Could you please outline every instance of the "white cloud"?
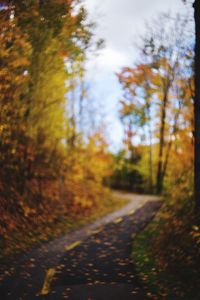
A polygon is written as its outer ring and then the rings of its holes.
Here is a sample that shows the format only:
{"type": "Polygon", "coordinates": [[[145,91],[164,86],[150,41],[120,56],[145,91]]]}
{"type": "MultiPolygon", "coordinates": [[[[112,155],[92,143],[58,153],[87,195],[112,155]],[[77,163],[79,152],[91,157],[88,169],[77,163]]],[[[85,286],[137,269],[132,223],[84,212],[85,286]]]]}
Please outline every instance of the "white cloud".
{"type": "Polygon", "coordinates": [[[169,10],[177,12],[180,11],[183,5],[181,0],[103,0],[105,1],[97,0],[85,0],[84,2],[88,10],[90,16],[93,20],[97,21],[98,26],[97,33],[106,40],[108,47],[117,47],[118,49],[122,49],[126,51],[131,49],[126,49],[132,44],[134,37],[136,37],[139,32],[143,32],[143,28],[144,20],[150,19],[162,11],[169,11],[169,10]]]}
{"type": "Polygon", "coordinates": [[[87,65],[87,69],[91,72],[92,72],[92,79],[94,76],[94,72],[96,75],[98,74],[99,79],[107,74],[107,75],[111,73],[118,72],[121,67],[130,63],[130,56],[125,52],[110,47],[106,47],[106,48],[102,50],[99,56],[93,59],[88,61],[87,65]]]}

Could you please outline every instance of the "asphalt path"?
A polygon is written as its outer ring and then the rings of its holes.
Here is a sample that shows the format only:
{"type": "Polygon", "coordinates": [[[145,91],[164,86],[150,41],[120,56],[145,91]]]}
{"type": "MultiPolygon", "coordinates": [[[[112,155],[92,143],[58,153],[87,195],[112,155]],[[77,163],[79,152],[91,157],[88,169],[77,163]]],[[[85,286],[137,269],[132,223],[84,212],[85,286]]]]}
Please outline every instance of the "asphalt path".
{"type": "Polygon", "coordinates": [[[134,260],[131,256],[134,235],[141,230],[150,221],[161,206],[161,201],[158,197],[127,194],[123,196],[130,200],[129,204],[117,212],[111,214],[77,231],[70,233],[63,237],[45,244],[38,248],[28,253],[14,263],[8,276],[4,276],[0,283],[0,299],[4,300],[9,299],[21,300],[30,299],[49,299],[94,300],[119,300],[140,299],[142,300],[149,299],[137,275],[134,265],[134,260]]]}

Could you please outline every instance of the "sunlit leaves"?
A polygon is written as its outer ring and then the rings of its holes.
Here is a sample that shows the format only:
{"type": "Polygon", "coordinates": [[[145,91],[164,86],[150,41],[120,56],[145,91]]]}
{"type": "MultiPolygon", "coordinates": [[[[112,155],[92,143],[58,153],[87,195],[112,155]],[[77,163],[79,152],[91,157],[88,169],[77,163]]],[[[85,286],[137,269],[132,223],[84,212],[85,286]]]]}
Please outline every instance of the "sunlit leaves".
{"type": "MultiPolygon", "coordinates": [[[[92,38],[93,34],[92,30],[93,26],[87,20],[87,12],[75,1],[58,0],[54,1],[31,1],[18,2],[6,1],[0,11],[1,19],[0,23],[1,31],[0,37],[1,47],[0,54],[1,58],[0,85],[1,90],[0,99],[1,112],[0,119],[0,133],[1,137],[0,146],[0,169],[1,213],[5,216],[2,220],[0,227],[4,235],[14,229],[23,231],[27,225],[38,227],[44,224],[49,224],[60,218],[61,214],[69,214],[70,210],[78,214],[83,210],[90,209],[99,202],[102,191],[102,180],[109,172],[110,157],[107,153],[107,146],[103,137],[95,133],[88,137],[78,130],[76,124],[71,121],[71,108],[68,104],[69,93],[75,93],[76,85],[71,83],[73,78],[78,82],[83,80],[84,74],[83,64],[87,56],[85,52],[97,46],[93,44],[92,38]],[[76,66],[70,70],[69,65],[76,66]]],[[[82,96],[86,97],[85,91],[82,96]]]]}

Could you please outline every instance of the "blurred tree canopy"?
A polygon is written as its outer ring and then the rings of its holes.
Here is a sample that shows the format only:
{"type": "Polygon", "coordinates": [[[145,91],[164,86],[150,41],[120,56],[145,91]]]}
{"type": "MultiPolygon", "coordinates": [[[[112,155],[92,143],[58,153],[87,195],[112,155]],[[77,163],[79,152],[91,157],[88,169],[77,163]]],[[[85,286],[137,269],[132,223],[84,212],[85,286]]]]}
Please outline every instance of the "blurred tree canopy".
{"type": "Polygon", "coordinates": [[[29,222],[45,222],[56,219],[58,214],[68,210],[89,208],[97,205],[103,192],[102,185],[103,178],[109,173],[110,156],[107,150],[107,144],[103,135],[99,130],[94,129],[88,134],[78,124],[78,113],[73,109],[75,105],[80,107],[85,99],[85,93],[83,89],[84,71],[84,63],[87,58],[87,51],[93,51],[102,45],[102,41],[96,41],[93,32],[93,25],[87,21],[87,13],[79,1],[73,0],[53,0],[47,1],[23,0],[21,1],[1,1],[0,14],[0,40],[1,44],[0,57],[1,70],[0,75],[0,84],[1,88],[0,101],[1,110],[0,115],[0,197],[2,218],[0,224],[2,233],[19,225],[19,219],[29,222]],[[82,99],[77,94],[77,88],[81,91],[82,99]]]}
{"type": "Polygon", "coordinates": [[[149,26],[142,39],[140,49],[140,57],[138,61],[135,65],[122,68],[121,72],[117,74],[120,83],[124,92],[124,97],[120,101],[121,108],[120,115],[124,128],[125,136],[126,152],[128,153],[133,145],[139,144],[144,146],[139,164],[135,164],[148,182],[149,191],[153,191],[159,193],[172,189],[174,194],[181,191],[192,193],[193,171],[193,165],[194,157],[193,153],[194,143],[193,135],[194,127],[193,107],[194,97],[194,35],[192,29],[189,16],[178,15],[174,17],[168,14],[163,14],[149,26]]]}

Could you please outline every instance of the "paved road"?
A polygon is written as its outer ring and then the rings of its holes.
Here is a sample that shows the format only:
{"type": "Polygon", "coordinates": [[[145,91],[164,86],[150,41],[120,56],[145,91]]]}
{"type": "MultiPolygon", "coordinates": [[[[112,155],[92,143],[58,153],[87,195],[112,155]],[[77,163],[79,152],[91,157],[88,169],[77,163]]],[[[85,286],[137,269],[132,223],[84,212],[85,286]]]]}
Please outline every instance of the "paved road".
{"type": "Polygon", "coordinates": [[[46,299],[111,300],[148,299],[141,285],[134,268],[131,258],[131,251],[133,235],[143,228],[150,220],[159,208],[161,204],[158,198],[150,196],[140,196],[126,193],[126,197],[130,200],[129,204],[119,211],[109,215],[87,226],[80,230],[69,234],[61,238],[46,244],[26,255],[13,266],[13,274],[3,279],[0,289],[1,299],[46,299]]]}

